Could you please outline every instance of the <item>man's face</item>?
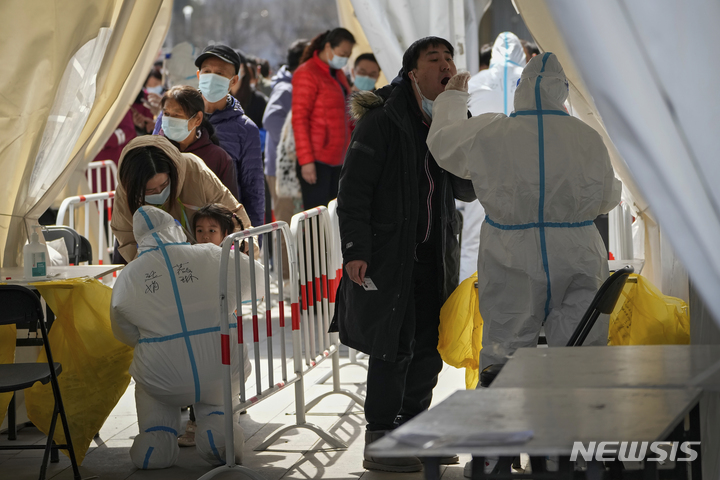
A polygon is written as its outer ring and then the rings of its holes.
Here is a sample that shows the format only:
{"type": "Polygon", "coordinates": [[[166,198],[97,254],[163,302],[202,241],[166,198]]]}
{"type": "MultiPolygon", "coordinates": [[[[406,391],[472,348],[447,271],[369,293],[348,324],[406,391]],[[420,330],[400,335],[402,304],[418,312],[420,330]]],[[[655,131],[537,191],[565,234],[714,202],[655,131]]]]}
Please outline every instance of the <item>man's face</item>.
{"type": "Polygon", "coordinates": [[[222,60],[219,58],[211,56],[204,60],[198,73],[198,77],[202,74],[215,74],[230,79],[230,88],[238,81],[238,77],[235,73],[235,67],[231,64],[222,60]]]}
{"type": "Polygon", "coordinates": [[[369,77],[375,80],[379,79],[380,69],[378,64],[370,60],[361,60],[353,70],[353,75],[354,77],[359,75],[369,77]]]}
{"type": "Polygon", "coordinates": [[[446,46],[442,44],[432,45],[420,53],[417,64],[417,68],[412,71],[411,80],[414,78],[417,82],[423,96],[430,100],[434,100],[439,94],[443,92],[449,79],[457,73],[457,70],[450,52],[446,46]]]}

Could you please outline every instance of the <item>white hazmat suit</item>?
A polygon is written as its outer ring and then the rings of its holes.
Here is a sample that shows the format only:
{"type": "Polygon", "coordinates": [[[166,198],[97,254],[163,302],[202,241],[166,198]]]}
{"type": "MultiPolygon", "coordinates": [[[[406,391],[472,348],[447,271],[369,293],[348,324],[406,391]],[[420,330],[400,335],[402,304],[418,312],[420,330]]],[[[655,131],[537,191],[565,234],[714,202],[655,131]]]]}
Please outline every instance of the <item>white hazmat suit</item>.
{"type": "MultiPolygon", "coordinates": [[[[225,446],[220,334],[219,289],[219,273],[221,248],[212,244],[189,245],[182,229],[170,215],[157,208],[143,206],[133,216],[133,233],[138,242],[138,257],[122,270],[113,289],[111,304],[112,329],[116,338],[135,349],[130,372],[136,382],[136,403],[140,433],[135,437],[130,453],[133,463],[140,469],[166,468],[174,465],[179,453],[177,438],[181,424],[180,407],[193,404],[197,421],[196,447],[200,456],[213,465],[225,464],[225,446]]],[[[249,259],[241,253],[244,267],[241,282],[243,298],[250,298],[249,259]]],[[[241,461],[244,440],[242,430],[235,417],[234,445],[237,462],[241,461]]],[[[240,364],[236,342],[231,342],[232,347],[235,388],[239,377],[240,364]]],[[[228,276],[228,292],[235,292],[234,260],[228,276]]],[[[252,369],[246,347],[243,351],[245,379],[252,369]]],[[[264,292],[262,271],[257,272],[258,292],[264,292]]],[[[228,310],[233,313],[236,306],[234,294],[228,297],[228,310]]],[[[237,322],[231,313],[230,326],[237,322]]]]}
{"type": "MultiPolygon", "coordinates": [[[[468,86],[470,96],[468,104],[468,108],[474,117],[489,112],[500,112],[507,115],[514,109],[512,104],[514,93],[526,62],[526,56],[520,40],[512,32],[503,32],[497,37],[492,49],[490,68],[481,71],[471,77],[468,86]]],[[[469,277],[476,271],[481,227],[485,216],[484,210],[479,200],[467,203],[460,201],[456,202],[463,205],[463,218],[460,269],[460,282],[469,277]]]]}
{"type": "MultiPolygon", "coordinates": [[[[600,135],[580,120],[568,115],[563,105],[568,93],[567,81],[556,55],[548,53],[532,58],[524,70],[514,98],[514,112],[510,115],[488,114],[466,119],[467,92],[446,90],[434,102],[432,122],[428,138],[429,149],[440,166],[458,176],[472,179],[476,193],[487,215],[481,231],[478,264],[479,309],[484,321],[481,367],[506,362],[506,357],[520,347],[535,346],[543,321],[549,346],[565,345],[598,289],[609,274],[606,250],[593,221],[600,214],[609,212],[620,200],[621,182],[615,178],[607,150],[600,135]]],[[[584,344],[606,345],[608,324],[606,317],[597,322],[584,344]]]]}

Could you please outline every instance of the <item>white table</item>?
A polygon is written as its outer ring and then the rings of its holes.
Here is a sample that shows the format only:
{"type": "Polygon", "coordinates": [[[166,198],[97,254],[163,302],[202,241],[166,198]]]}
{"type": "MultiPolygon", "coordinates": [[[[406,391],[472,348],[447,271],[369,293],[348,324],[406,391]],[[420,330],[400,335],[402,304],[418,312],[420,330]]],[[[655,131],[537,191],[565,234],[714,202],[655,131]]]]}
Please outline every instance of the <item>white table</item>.
{"type": "Polygon", "coordinates": [[[654,345],[650,346],[605,346],[538,348],[521,348],[516,351],[492,383],[491,388],[515,387],[538,388],[568,387],[657,388],[674,388],[699,387],[709,391],[720,391],[720,346],[710,345],[654,345]]]}
{"type": "Polygon", "coordinates": [[[24,276],[24,271],[23,267],[18,267],[0,268],[0,283],[26,285],[30,283],[45,281],[64,280],[72,278],[90,277],[98,279],[121,269],[126,265],[121,264],[112,264],[108,265],[88,265],[66,266],[51,266],[47,268],[48,278],[40,278],[26,279],[24,276]]]}
{"type": "MultiPolygon", "coordinates": [[[[470,391],[458,391],[432,409],[414,418],[367,448],[368,454],[379,457],[416,456],[429,458],[424,467],[427,479],[440,478],[437,458],[462,453],[472,454],[481,466],[485,456],[513,457],[523,453],[542,458],[547,455],[561,456],[561,465],[572,468],[568,459],[575,441],[588,443],[592,441],[656,441],[666,439],[698,402],[701,392],[699,388],[675,389],[589,388],[489,388],[470,391]],[[487,445],[481,445],[482,435],[531,431],[533,436],[526,443],[502,444],[497,439],[487,445]]],[[[476,472],[477,478],[484,478],[484,473],[476,472]]],[[[532,478],[544,478],[539,473],[532,478]]]]}

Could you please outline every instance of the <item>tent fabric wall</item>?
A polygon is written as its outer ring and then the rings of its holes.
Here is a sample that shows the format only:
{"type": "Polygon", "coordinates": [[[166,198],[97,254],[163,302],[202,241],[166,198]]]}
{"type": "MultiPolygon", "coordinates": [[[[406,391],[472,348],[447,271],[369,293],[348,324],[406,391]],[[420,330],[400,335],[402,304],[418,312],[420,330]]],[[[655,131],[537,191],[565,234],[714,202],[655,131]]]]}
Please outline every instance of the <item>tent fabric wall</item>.
{"type": "MultiPolygon", "coordinates": [[[[355,38],[356,42],[353,52],[348,62],[349,65],[354,65],[355,58],[361,54],[374,52],[355,14],[354,9],[350,0],[336,0],[339,18],[339,24],[351,32],[355,38]]],[[[376,88],[380,88],[388,84],[387,76],[381,66],[380,76],[376,84],[376,88]]],[[[395,72],[389,72],[390,78],[394,78],[395,72]]]]}
{"type": "MultiPolygon", "coordinates": [[[[137,94],[139,73],[149,67],[164,38],[170,20],[172,0],[63,0],[14,0],[0,4],[0,33],[4,45],[13,45],[0,54],[4,70],[0,85],[3,99],[0,103],[0,167],[3,171],[0,187],[5,194],[0,198],[0,248],[3,266],[14,266],[27,235],[27,229],[57,197],[77,164],[88,160],[92,151],[98,152],[129,105],[131,91],[137,94]],[[34,192],[30,191],[30,180],[37,161],[43,136],[70,60],[87,43],[108,30],[110,34],[95,81],[95,99],[83,104],[89,110],[83,129],[77,135],[69,157],[53,159],[50,175],[45,177],[34,192]]],[[[53,149],[51,145],[43,145],[45,150],[53,149]]]]}

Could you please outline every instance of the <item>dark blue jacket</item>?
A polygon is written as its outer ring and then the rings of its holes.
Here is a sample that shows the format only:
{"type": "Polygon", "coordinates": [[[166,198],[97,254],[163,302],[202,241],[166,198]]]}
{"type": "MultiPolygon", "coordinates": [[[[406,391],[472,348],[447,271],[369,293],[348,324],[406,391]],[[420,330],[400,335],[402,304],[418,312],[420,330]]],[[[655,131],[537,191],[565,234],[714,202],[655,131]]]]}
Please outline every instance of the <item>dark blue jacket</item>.
{"type": "Polygon", "coordinates": [[[253,226],[259,226],[264,224],[265,197],[263,165],[258,127],[245,114],[239,103],[233,96],[227,95],[231,101],[225,109],[217,111],[207,117],[215,129],[220,145],[231,157],[233,161],[237,178],[238,200],[245,208],[253,226]]]}

